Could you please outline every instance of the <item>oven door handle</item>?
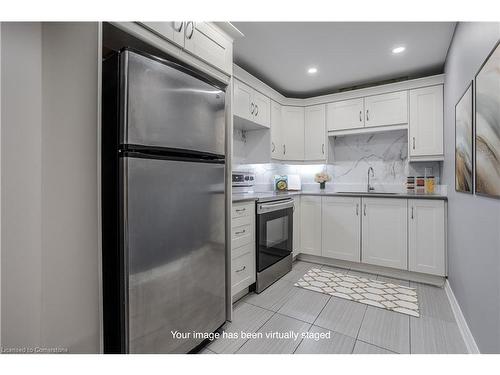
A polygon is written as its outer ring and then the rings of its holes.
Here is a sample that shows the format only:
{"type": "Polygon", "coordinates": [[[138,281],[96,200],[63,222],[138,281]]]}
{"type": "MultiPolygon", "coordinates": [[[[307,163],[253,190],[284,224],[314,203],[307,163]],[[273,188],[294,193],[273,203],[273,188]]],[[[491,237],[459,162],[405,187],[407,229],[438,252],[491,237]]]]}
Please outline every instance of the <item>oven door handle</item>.
{"type": "Polygon", "coordinates": [[[293,199],[289,199],[289,200],[282,201],[274,203],[262,203],[258,205],[257,214],[259,214],[271,212],[288,208],[292,208],[294,207],[294,203],[293,199]]]}

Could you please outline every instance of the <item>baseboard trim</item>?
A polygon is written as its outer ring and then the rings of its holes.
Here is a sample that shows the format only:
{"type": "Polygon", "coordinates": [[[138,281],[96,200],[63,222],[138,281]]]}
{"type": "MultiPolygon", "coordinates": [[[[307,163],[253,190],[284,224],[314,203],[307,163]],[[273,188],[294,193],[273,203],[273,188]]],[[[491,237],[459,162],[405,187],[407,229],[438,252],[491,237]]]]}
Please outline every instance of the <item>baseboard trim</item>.
{"type": "Polygon", "coordinates": [[[448,279],[445,282],[444,288],[452,309],[454,315],[460,331],[467,348],[469,354],[480,354],[479,349],[469,328],[456,298],[454,294],[448,279]]]}

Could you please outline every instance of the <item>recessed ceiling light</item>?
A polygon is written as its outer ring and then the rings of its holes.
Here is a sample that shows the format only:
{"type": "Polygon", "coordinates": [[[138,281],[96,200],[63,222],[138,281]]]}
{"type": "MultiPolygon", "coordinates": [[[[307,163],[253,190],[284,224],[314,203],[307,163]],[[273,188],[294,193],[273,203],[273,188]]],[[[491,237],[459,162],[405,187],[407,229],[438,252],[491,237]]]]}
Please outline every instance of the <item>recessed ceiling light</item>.
{"type": "Polygon", "coordinates": [[[404,46],[401,46],[394,48],[392,51],[393,54],[398,54],[404,52],[406,48],[404,46]]]}
{"type": "Polygon", "coordinates": [[[319,70],[315,67],[311,67],[306,71],[310,74],[316,74],[318,71],[319,70]]]}

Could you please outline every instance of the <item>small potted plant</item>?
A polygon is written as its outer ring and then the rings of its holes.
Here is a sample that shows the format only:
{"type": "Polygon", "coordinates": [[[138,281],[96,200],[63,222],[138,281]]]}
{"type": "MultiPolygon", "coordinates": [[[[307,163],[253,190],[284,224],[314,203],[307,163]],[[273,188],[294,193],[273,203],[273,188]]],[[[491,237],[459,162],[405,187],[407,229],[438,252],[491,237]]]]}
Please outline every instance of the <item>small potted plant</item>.
{"type": "Polygon", "coordinates": [[[331,181],[331,177],[328,173],[324,172],[320,172],[315,175],[315,182],[319,183],[320,185],[320,189],[325,189],[325,183],[331,181]]]}

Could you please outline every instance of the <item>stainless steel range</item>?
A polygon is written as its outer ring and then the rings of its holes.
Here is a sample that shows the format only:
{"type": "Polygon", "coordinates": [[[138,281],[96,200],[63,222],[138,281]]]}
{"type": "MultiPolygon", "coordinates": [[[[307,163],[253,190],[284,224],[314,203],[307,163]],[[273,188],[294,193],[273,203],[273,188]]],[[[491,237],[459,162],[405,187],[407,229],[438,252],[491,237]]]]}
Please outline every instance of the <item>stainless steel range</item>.
{"type": "Polygon", "coordinates": [[[255,176],[252,172],[246,171],[233,171],[232,178],[233,194],[245,194],[256,198],[256,272],[256,292],[260,293],[291,270],[292,266],[293,236],[293,222],[294,200],[288,196],[278,192],[261,192],[259,193],[254,191],[255,176]]]}
{"type": "Polygon", "coordinates": [[[261,292],[292,269],[293,233],[293,220],[294,202],[292,198],[280,197],[282,198],[275,197],[257,201],[257,207],[256,211],[257,215],[256,258],[257,265],[256,290],[257,294],[261,292]]]}

